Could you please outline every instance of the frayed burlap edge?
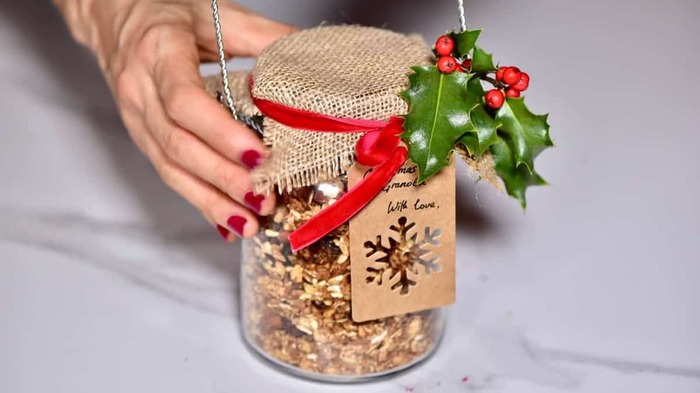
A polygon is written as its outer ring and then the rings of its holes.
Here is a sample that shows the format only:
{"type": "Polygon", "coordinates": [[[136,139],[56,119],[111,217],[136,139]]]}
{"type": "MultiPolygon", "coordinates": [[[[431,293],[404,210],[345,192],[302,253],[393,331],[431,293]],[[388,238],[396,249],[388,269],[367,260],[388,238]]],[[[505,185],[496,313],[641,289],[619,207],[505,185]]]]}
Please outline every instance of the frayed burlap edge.
{"type": "Polygon", "coordinates": [[[296,146],[277,142],[274,138],[278,138],[288,136],[290,140],[301,141],[322,146],[328,146],[325,140],[317,143],[313,139],[321,139],[329,134],[319,133],[310,134],[306,131],[299,131],[268,118],[264,120],[265,134],[264,141],[267,146],[275,146],[275,151],[261,167],[252,172],[252,179],[256,193],[268,193],[276,187],[281,192],[316,184],[344,175],[355,162],[354,148],[350,148],[346,146],[354,146],[356,140],[360,138],[361,134],[346,134],[342,136],[342,142],[338,144],[331,158],[317,156],[307,159],[302,162],[279,162],[293,155],[287,154],[287,149],[296,149],[296,146]],[[291,173],[275,171],[271,169],[290,165],[298,169],[291,173]],[[307,133],[304,138],[296,138],[293,134],[299,132],[307,133]],[[267,130],[274,127],[276,133],[268,133],[267,130]]]}
{"type": "MultiPolygon", "coordinates": [[[[345,173],[355,161],[354,148],[346,148],[354,145],[360,134],[347,134],[342,137],[348,139],[339,145],[338,154],[334,160],[310,160],[304,168],[290,176],[281,176],[267,169],[271,167],[278,167],[281,163],[276,161],[288,156],[282,152],[277,155],[272,155],[262,166],[259,170],[253,171],[252,176],[255,192],[261,194],[270,192],[277,186],[280,191],[314,184],[340,176],[345,173]]],[[[250,71],[237,71],[229,73],[229,81],[233,100],[240,115],[247,117],[257,116],[261,114],[253,103],[249,89],[250,71]]],[[[218,99],[224,106],[222,80],[220,74],[203,78],[205,88],[210,95],[218,99]]],[[[308,131],[297,130],[283,125],[269,118],[265,118],[263,126],[268,129],[273,128],[279,132],[266,134],[269,135],[286,135],[290,138],[294,138],[293,133],[308,133],[308,131]]],[[[267,147],[272,146],[273,142],[269,136],[262,139],[267,147]]],[[[287,145],[278,143],[278,149],[287,145]]],[[[317,137],[323,137],[322,133],[317,137]]]]}
{"type": "Polygon", "coordinates": [[[504,186],[497,173],[495,167],[495,163],[490,152],[487,152],[477,159],[471,156],[462,146],[458,146],[454,151],[459,154],[471,170],[472,177],[477,181],[482,180],[495,187],[498,191],[503,192],[504,190],[504,186]]]}

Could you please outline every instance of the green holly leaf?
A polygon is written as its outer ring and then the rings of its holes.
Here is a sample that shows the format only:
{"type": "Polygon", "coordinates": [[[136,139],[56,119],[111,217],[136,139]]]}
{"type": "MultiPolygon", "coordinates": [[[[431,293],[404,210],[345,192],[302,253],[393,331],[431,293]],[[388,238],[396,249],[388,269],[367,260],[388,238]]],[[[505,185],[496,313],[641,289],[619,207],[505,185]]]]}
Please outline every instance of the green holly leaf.
{"type": "Polygon", "coordinates": [[[467,150],[470,156],[476,157],[479,150],[479,143],[478,136],[474,127],[470,125],[467,133],[466,133],[460,137],[457,143],[462,144],[467,150]]]}
{"type": "Polygon", "coordinates": [[[530,170],[522,165],[517,165],[513,149],[513,144],[510,138],[506,137],[490,148],[494,161],[496,172],[503,182],[509,195],[517,199],[524,210],[527,204],[526,197],[526,189],[530,186],[534,186],[547,185],[547,182],[535,172],[530,170]]]}
{"type": "Polygon", "coordinates": [[[477,41],[482,31],[483,30],[474,30],[472,31],[464,31],[457,33],[452,33],[451,36],[455,41],[455,45],[456,51],[459,57],[462,58],[466,57],[474,48],[477,41]]]}
{"type": "Polygon", "coordinates": [[[477,157],[481,156],[492,145],[498,142],[497,129],[501,124],[493,118],[487,111],[482,102],[484,91],[480,79],[472,77],[467,85],[467,97],[470,101],[466,104],[471,108],[470,113],[470,123],[466,133],[460,138],[459,143],[463,144],[471,155],[477,157]]]}
{"type": "Polygon", "coordinates": [[[468,129],[470,107],[465,104],[469,102],[466,86],[471,74],[459,72],[448,74],[441,73],[435,66],[412,67],[415,73],[409,76],[410,86],[401,96],[409,103],[409,113],[405,116],[404,131],[400,136],[409,145],[409,157],[418,166],[419,172],[418,181],[422,182],[434,175],[441,169],[449,164],[449,157],[457,140],[468,129]]]}
{"type": "Polygon", "coordinates": [[[473,152],[469,152],[477,158],[481,156],[484,152],[488,151],[491,146],[499,142],[497,134],[497,130],[500,125],[500,123],[491,117],[483,105],[479,105],[470,112],[471,127],[476,131],[478,142],[478,148],[473,152]]]}
{"type": "Polygon", "coordinates": [[[525,195],[527,187],[531,186],[546,185],[546,181],[537,174],[534,169],[534,158],[541,153],[544,149],[553,145],[549,135],[549,125],[547,121],[547,115],[535,115],[525,106],[524,98],[508,98],[502,107],[496,112],[496,120],[502,123],[498,131],[499,142],[489,147],[494,159],[495,167],[497,173],[504,183],[508,194],[519,200],[523,209],[527,206],[525,195]]]}
{"type": "Polygon", "coordinates": [[[474,48],[474,52],[472,60],[472,72],[487,72],[496,71],[497,69],[493,62],[493,56],[477,46],[474,48]]]}
{"type": "Polygon", "coordinates": [[[534,171],[534,158],[543,150],[547,147],[554,146],[549,134],[549,125],[547,122],[548,115],[535,115],[525,106],[524,98],[507,98],[504,104],[496,113],[496,118],[502,125],[499,129],[501,133],[507,135],[512,142],[512,147],[516,166],[524,165],[532,174],[534,171]]]}

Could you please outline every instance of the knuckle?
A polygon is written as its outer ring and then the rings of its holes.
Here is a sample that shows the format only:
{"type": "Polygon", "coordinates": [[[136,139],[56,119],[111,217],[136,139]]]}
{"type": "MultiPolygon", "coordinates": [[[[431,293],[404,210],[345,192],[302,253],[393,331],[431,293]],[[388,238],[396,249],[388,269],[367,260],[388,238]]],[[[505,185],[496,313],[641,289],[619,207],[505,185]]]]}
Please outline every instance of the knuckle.
{"type": "Polygon", "coordinates": [[[138,84],[130,72],[126,70],[123,70],[118,72],[115,78],[115,94],[120,105],[136,106],[138,102],[139,90],[138,84]]]}
{"type": "Polygon", "coordinates": [[[214,192],[208,192],[202,196],[199,208],[203,215],[211,218],[212,220],[220,222],[225,222],[227,217],[225,215],[222,211],[221,202],[221,196],[214,192]]]}
{"type": "Polygon", "coordinates": [[[213,165],[212,169],[214,177],[217,183],[220,187],[229,184],[233,180],[231,174],[230,165],[225,160],[221,160],[221,161],[213,165]]]}
{"type": "Polygon", "coordinates": [[[163,182],[172,189],[175,189],[175,170],[173,167],[173,165],[166,160],[154,160],[153,164],[157,173],[163,182]]]}
{"type": "Polygon", "coordinates": [[[136,48],[136,55],[142,59],[152,59],[162,41],[166,39],[171,29],[168,25],[162,24],[152,24],[146,27],[145,27],[136,48]]]}
{"type": "Polygon", "coordinates": [[[232,167],[230,163],[226,162],[227,163],[220,164],[215,167],[215,177],[220,189],[227,194],[236,199],[240,199],[243,193],[242,188],[243,180],[232,167]]]}
{"type": "Polygon", "coordinates": [[[166,111],[172,120],[181,125],[189,104],[188,96],[184,88],[176,88],[166,92],[164,99],[164,106],[166,111]]]}
{"type": "Polygon", "coordinates": [[[163,14],[161,17],[162,21],[157,23],[150,24],[143,29],[138,43],[136,49],[136,54],[139,58],[147,60],[147,64],[154,65],[157,61],[159,57],[158,55],[164,52],[173,50],[178,47],[175,43],[182,43],[184,39],[188,39],[195,43],[195,38],[185,27],[187,22],[183,23],[178,16],[174,15],[167,16],[163,14]]]}
{"type": "Polygon", "coordinates": [[[171,131],[165,132],[161,139],[162,146],[166,156],[176,162],[180,162],[188,142],[185,134],[176,130],[169,130],[171,131]]]}

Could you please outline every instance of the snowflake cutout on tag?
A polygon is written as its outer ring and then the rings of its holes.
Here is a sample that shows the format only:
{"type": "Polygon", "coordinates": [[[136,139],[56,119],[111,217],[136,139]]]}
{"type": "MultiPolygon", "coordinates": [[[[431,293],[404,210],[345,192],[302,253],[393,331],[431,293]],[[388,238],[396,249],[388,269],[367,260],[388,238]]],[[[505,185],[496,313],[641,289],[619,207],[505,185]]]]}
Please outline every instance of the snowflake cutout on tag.
{"type": "Polygon", "coordinates": [[[409,237],[409,233],[417,224],[413,222],[409,224],[407,217],[401,217],[398,221],[399,226],[391,225],[390,230],[398,234],[397,238],[388,237],[389,245],[384,246],[381,235],[377,236],[375,242],[368,241],[363,245],[369,250],[365,257],[371,257],[378,253],[384,255],[374,261],[379,267],[369,267],[365,270],[369,273],[366,279],[367,284],[374,283],[380,286],[384,284],[384,274],[388,272],[389,276],[388,282],[392,283],[398,275],[398,280],[391,285],[391,290],[400,290],[400,295],[407,295],[411,287],[416,286],[417,280],[409,278],[409,272],[414,276],[420,276],[419,266],[422,266],[423,273],[428,276],[434,272],[440,271],[439,257],[426,258],[426,255],[431,253],[427,246],[437,246],[441,243],[437,239],[442,232],[438,229],[431,231],[430,227],[425,227],[422,240],[418,241],[418,233],[414,233],[409,237]]]}

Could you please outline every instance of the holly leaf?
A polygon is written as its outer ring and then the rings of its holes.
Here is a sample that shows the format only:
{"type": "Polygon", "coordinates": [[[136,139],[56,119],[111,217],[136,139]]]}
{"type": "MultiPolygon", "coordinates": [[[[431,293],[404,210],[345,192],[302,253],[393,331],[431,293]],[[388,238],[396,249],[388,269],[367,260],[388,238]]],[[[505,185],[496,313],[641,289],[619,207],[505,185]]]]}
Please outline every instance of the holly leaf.
{"type": "Polygon", "coordinates": [[[534,171],[534,158],[541,153],[544,149],[553,145],[549,133],[549,125],[547,121],[547,115],[535,115],[525,106],[524,98],[508,98],[504,104],[496,113],[496,120],[502,123],[498,131],[499,143],[493,145],[489,148],[493,156],[497,174],[503,180],[508,194],[519,200],[524,210],[526,206],[526,199],[525,195],[527,187],[547,184],[545,180],[534,171]]]}
{"type": "Polygon", "coordinates": [[[493,56],[477,46],[475,46],[473,55],[471,68],[472,72],[487,72],[496,71],[497,69],[493,62],[493,56]]]}
{"type": "Polygon", "coordinates": [[[472,156],[478,157],[488,150],[490,146],[498,142],[497,129],[501,124],[493,118],[487,111],[483,104],[481,99],[484,95],[484,90],[479,78],[472,77],[467,85],[467,97],[470,101],[466,104],[471,108],[470,113],[470,123],[465,134],[458,141],[464,145],[472,156]]]}
{"type": "Polygon", "coordinates": [[[451,36],[455,41],[455,45],[456,51],[459,57],[462,58],[466,57],[474,48],[477,41],[482,31],[483,30],[474,30],[472,31],[464,31],[457,33],[452,33],[451,36]]]}
{"type": "Polygon", "coordinates": [[[473,151],[469,150],[470,153],[477,158],[481,156],[484,152],[488,151],[491,146],[499,142],[497,134],[497,130],[500,125],[500,123],[492,118],[488,113],[483,105],[479,105],[470,111],[470,127],[468,131],[472,129],[477,133],[478,146],[477,149],[473,151]]]}
{"type": "Polygon", "coordinates": [[[547,185],[547,182],[535,172],[530,170],[522,165],[517,165],[513,149],[513,144],[511,139],[506,137],[498,143],[490,147],[494,162],[496,172],[503,182],[509,195],[517,199],[520,203],[522,208],[525,209],[527,205],[526,196],[526,189],[530,186],[534,186],[547,185]]]}
{"type": "Polygon", "coordinates": [[[549,134],[549,125],[547,122],[548,115],[535,115],[525,106],[524,98],[507,98],[504,104],[496,113],[496,120],[501,123],[500,132],[508,136],[512,142],[512,148],[516,167],[523,165],[532,173],[534,173],[534,158],[543,150],[547,147],[554,146],[549,134]]]}
{"type": "Polygon", "coordinates": [[[435,66],[412,67],[414,73],[409,76],[410,87],[400,95],[409,103],[409,113],[405,116],[404,131],[400,136],[409,145],[409,156],[419,169],[418,181],[422,182],[434,175],[441,169],[449,164],[449,157],[458,138],[464,134],[469,125],[469,113],[471,109],[467,104],[469,100],[466,87],[470,74],[459,72],[448,74],[441,73],[435,66]]]}
{"type": "Polygon", "coordinates": [[[478,136],[476,133],[476,131],[472,125],[469,125],[470,128],[467,133],[463,134],[459,139],[457,143],[462,144],[466,149],[470,156],[476,157],[479,150],[479,143],[478,136]]]}

